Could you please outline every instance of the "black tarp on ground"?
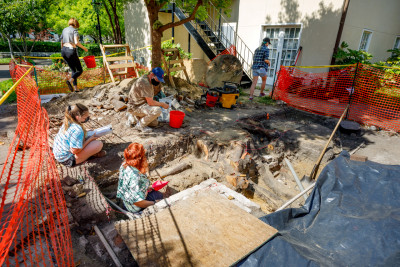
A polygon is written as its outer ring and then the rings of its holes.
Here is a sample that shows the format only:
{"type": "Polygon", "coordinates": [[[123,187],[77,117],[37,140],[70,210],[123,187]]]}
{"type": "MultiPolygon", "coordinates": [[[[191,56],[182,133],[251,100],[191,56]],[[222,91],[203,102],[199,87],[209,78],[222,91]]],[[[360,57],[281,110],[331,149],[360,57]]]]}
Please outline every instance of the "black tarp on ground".
{"type": "Polygon", "coordinates": [[[319,176],[316,186],[302,208],[292,208],[273,213],[260,219],[279,230],[278,235],[239,263],[239,266],[400,266],[400,165],[389,166],[368,161],[364,162],[350,161],[348,152],[343,152],[340,156],[326,166],[319,176]]]}

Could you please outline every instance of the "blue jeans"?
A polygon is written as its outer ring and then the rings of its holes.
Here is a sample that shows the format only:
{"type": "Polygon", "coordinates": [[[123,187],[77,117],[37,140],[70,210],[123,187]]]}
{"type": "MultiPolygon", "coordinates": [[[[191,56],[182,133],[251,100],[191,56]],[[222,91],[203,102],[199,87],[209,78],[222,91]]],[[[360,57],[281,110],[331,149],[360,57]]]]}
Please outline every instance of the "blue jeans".
{"type": "Polygon", "coordinates": [[[258,69],[252,69],[253,75],[253,77],[256,76],[264,77],[267,76],[267,70],[264,68],[260,68],[258,69]]]}

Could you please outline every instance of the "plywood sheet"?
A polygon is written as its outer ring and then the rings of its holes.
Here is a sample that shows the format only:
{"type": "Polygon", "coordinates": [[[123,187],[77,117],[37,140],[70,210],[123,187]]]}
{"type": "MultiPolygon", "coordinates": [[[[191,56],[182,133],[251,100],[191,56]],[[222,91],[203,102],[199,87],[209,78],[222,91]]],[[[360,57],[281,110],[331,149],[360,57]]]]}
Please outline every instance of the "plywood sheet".
{"type": "Polygon", "coordinates": [[[201,191],[169,208],[144,218],[128,221],[116,222],[116,228],[140,266],[230,266],[260,246],[276,234],[277,230],[244,211],[217,193],[210,190],[201,191]]]}

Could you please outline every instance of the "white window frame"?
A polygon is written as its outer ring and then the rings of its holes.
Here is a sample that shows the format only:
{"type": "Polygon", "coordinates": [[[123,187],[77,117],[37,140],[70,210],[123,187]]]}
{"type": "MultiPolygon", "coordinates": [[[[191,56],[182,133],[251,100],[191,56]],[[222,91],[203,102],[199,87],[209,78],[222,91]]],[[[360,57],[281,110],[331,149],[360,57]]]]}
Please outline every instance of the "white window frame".
{"type": "Polygon", "coordinates": [[[359,44],[359,50],[361,50],[367,52],[368,52],[368,51],[371,41],[373,33],[373,31],[369,29],[363,29],[359,44]],[[363,38],[365,32],[369,32],[370,34],[368,39],[366,45],[365,49],[361,49],[361,46],[363,38]]]}
{"type": "Polygon", "coordinates": [[[396,48],[400,49],[400,35],[396,36],[393,47],[393,49],[397,49],[396,48]],[[396,47],[396,43],[398,39],[399,40],[398,45],[398,47],[396,47]]]}

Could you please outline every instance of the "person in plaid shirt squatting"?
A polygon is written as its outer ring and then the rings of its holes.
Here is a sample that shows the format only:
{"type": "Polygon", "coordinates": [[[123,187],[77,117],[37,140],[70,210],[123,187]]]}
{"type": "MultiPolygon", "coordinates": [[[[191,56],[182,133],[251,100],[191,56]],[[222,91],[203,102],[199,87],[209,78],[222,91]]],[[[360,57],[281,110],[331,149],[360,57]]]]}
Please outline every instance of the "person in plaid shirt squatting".
{"type": "Polygon", "coordinates": [[[163,199],[163,193],[153,190],[150,180],[146,178],[148,177],[144,174],[148,172],[148,163],[145,155],[145,151],[143,145],[136,143],[132,143],[125,149],[124,154],[125,160],[119,170],[119,179],[117,193],[117,198],[121,199],[126,209],[131,212],[138,212],[150,206],[163,199]]]}
{"type": "Polygon", "coordinates": [[[260,77],[261,75],[262,81],[261,89],[259,97],[265,96],[264,92],[263,92],[265,88],[267,76],[267,70],[270,65],[269,56],[269,51],[268,46],[270,43],[270,39],[268,38],[264,38],[260,47],[256,49],[253,58],[253,63],[252,67],[253,79],[252,84],[250,90],[250,95],[249,100],[253,100],[253,96],[254,92],[258,79],[259,75],[260,77]]]}

